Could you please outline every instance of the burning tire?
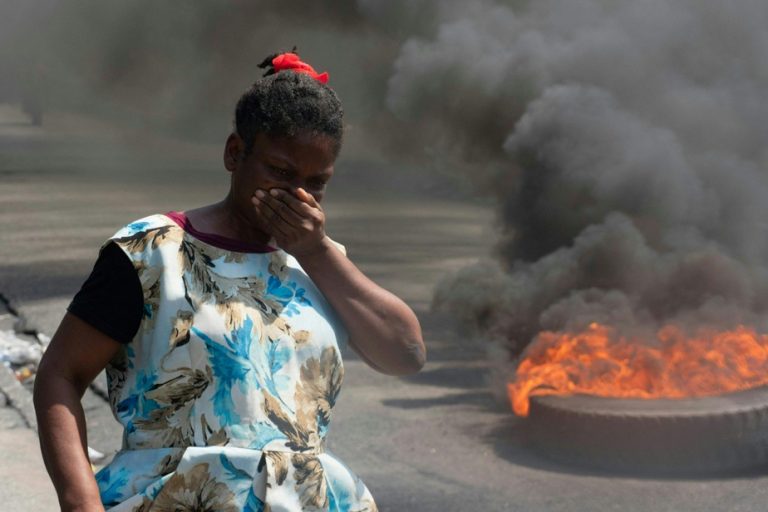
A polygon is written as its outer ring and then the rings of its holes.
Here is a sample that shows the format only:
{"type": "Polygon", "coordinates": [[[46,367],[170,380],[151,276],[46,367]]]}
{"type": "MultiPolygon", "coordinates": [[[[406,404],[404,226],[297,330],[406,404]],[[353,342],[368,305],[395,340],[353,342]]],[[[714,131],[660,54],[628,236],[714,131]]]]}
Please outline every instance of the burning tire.
{"type": "Polygon", "coordinates": [[[546,456],[563,463],[623,472],[654,474],[706,474],[747,471],[768,465],[768,386],[720,396],[688,399],[616,399],[584,395],[532,397],[530,415],[526,422],[530,441],[546,456]]]}

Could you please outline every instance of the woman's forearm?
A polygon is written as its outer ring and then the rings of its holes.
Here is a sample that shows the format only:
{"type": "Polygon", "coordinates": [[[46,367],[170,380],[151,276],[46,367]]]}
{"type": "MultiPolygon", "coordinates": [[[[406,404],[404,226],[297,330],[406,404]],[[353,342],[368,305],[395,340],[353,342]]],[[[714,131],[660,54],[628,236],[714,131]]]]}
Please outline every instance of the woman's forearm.
{"type": "Polygon", "coordinates": [[[43,372],[36,377],[34,399],[38,422],[40,442],[45,465],[57,491],[62,511],[104,512],[98,489],[87,455],[86,429],[84,412],[80,402],[82,394],[73,383],[62,377],[43,372]]]}
{"type": "Polygon", "coordinates": [[[384,373],[396,375],[415,373],[424,365],[426,353],[418,320],[412,310],[399,298],[377,285],[369,279],[326,238],[322,250],[297,258],[300,264],[340,316],[350,334],[350,343],[371,366],[384,373]]]}
{"type": "Polygon", "coordinates": [[[279,188],[257,190],[252,200],[261,229],[273,236],[277,245],[296,258],[299,263],[337,312],[349,331],[350,343],[367,363],[381,372],[395,375],[415,373],[420,370],[427,358],[418,320],[412,310],[401,300],[368,279],[333,243],[325,234],[325,215],[319,205],[319,199],[301,188],[291,191],[279,188]]]}

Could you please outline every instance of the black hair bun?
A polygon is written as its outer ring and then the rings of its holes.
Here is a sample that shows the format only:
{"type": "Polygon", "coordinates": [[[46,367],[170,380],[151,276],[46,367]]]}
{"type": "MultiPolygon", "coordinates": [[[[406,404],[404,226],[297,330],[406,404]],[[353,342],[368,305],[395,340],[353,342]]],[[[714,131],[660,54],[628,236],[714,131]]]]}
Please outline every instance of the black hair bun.
{"type": "MultiPolygon", "coordinates": [[[[273,60],[281,53],[275,53],[266,57],[258,66],[258,67],[263,69],[268,68],[266,72],[262,76],[266,77],[267,76],[274,74],[277,72],[273,66],[273,60]]],[[[298,55],[297,46],[293,46],[292,50],[286,53],[292,53],[298,55]]]]}

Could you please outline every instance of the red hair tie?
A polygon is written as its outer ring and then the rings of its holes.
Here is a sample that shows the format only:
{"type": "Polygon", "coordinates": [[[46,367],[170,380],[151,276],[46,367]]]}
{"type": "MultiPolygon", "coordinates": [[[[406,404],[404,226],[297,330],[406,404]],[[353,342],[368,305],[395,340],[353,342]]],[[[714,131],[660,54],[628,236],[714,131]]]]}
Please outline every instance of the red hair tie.
{"type": "Polygon", "coordinates": [[[285,70],[290,70],[301,73],[305,73],[309,75],[313,78],[324,84],[328,83],[329,74],[325,72],[318,74],[312,66],[300,60],[299,56],[295,53],[283,53],[274,57],[271,62],[273,68],[276,73],[285,70]]]}

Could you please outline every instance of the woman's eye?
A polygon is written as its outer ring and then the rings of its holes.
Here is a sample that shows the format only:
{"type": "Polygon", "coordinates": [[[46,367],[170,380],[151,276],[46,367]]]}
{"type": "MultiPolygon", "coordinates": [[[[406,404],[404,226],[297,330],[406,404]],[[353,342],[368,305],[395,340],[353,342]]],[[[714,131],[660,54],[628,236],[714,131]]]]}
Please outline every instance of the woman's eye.
{"type": "Polygon", "coordinates": [[[272,167],[272,172],[277,176],[281,178],[286,178],[290,177],[291,173],[289,170],[275,167],[272,167]]]}

